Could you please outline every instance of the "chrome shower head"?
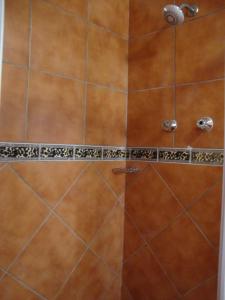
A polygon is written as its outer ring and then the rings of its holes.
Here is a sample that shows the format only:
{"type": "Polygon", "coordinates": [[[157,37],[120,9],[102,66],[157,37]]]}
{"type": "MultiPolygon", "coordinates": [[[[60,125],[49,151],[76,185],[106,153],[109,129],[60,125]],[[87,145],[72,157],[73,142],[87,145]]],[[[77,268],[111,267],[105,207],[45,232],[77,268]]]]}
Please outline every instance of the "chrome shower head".
{"type": "Polygon", "coordinates": [[[163,10],[165,20],[170,24],[173,25],[182,24],[184,21],[184,14],[183,10],[185,7],[188,11],[187,15],[188,17],[192,17],[196,15],[198,12],[198,8],[196,5],[182,4],[180,6],[169,4],[170,5],[166,5],[163,10]]]}

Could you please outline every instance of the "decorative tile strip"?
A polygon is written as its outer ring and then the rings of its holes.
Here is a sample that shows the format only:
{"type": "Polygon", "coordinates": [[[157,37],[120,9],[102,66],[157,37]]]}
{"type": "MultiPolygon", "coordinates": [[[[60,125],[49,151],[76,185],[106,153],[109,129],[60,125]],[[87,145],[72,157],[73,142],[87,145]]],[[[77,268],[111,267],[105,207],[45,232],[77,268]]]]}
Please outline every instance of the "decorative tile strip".
{"type": "Polygon", "coordinates": [[[41,159],[60,159],[64,160],[71,159],[69,160],[73,159],[73,147],[67,146],[69,147],[65,146],[61,145],[62,146],[56,145],[58,146],[41,146],[40,160],[41,159]]]}
{"type": "Polygon", "coordinates": [[[224,159],[224,153],[223,149],[198,149],[189,147],[185,149],[177,148],[127,148],[123,147],[101,146],[70,145],[37,144],[13,143],[0,143],[0,161],[15,161],[44,160],[42,161],[51,160],[59,161],[62,160],[106,160],[132,160],[154,162],[165,162],[182,163],[201,164],[222,166],[224,159]]]}
{"type": "Polygon", "coordinates": [[[131,160],[139,160],[156,161],[157,159],[157,149],[155,148],[130,148],[131,154],[131,160]]]}
{"type": "Polygon", "coordinates": [[[223,165],[224,158],[224,154],[223,151],[219,150],[209,149],[193,149],[192,152],[192,163],[199,164],[208,164],[223,165]]]}
{"type": "Polygon", "coordinates": [[[98,147],[91,147],[77,146],[75,147],[74,148],[74,159],[77,160],[100,160],[102,157],[102,148],[98,147]]]}
{"type": "Polygon", "coordinates": [[[125,148],[119,148],[119,149],[115,147],[110,147],[108,148],[104,148],[103,151],[103,159],[106,160],[120,160],[129,159],[129,150],[128,150],[125,148]]]}
{"type": "Polygon", "coordinates": [[[4,161],[13,160],[35,160],[39,158],[39,147],[38,145],[20,144],[0,144],[0,160],[4,161]]]}
{"type": "Polygon", "coordinates": [[[184,163],[188,163],[190,160],[190,153],[189,149],[173,149],[169,148],[171,149],[166,148],[168,149],[160,149],[159,152],[159,161],[176,162],[178,161],[184,163]]]}

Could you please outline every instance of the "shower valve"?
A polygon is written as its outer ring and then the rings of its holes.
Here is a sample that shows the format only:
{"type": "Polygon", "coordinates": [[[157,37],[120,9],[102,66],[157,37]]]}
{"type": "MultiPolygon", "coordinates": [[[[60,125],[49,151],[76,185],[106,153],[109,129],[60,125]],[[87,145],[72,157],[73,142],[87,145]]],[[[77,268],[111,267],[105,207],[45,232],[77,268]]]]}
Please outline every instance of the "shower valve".
{"type": "Polygon", "coordinates": [[[200,128],[202,130],[207,131],[211,131],[213,127],[214,123],[212,118],[210,117],[202,117],[202,118],[198,120],[196,124],[198,128],[200,128]]]}
{"type": "Polygon", "coordinates": [[[164,131],[171,132],[175,131],[177,128],[177,121],[175,120],[164,120],[162,123],[162,127],[164,131]]]}

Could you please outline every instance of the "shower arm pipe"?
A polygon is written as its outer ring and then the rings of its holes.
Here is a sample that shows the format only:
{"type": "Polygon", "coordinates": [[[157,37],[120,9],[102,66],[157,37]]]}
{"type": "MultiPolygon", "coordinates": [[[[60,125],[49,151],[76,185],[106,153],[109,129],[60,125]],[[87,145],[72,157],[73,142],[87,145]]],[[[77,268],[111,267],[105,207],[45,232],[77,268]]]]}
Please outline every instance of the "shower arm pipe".
{"type": "Polygon", "coordinates": [[[179,7],[181,8],[179,9],[182,9],[187,8],[194,16],[198,11],[198,7],[196,12],[196,6],[191,5],[186,3],[182,3],[179,7]]]}

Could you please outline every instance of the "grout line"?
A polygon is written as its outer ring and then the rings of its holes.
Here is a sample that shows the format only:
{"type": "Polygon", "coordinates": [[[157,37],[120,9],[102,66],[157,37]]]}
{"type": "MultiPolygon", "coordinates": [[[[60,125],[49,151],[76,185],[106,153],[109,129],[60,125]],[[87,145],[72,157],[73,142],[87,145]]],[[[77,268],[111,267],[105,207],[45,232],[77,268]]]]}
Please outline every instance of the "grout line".
{"type": "Polygon", "coordinates": [[[0,269],[3,273],[4,274],[3,277],[4,278],[7,276],[14,280],[15,281],[20,285],[34,294],[39,298],[43,300],[47,300],[47,298],[43,295],[41,294],[31,287],[26,283],[22,280],[10,272],[7,271],[1,268],[0,269]]]}
{"type": "Polygon", "coordinates": [[[184,297],[191,293],[191,292],[196,290],[198,288],[202,286],[204,286],[204,284],[208,284],[207,283],[215,278],[215,279],[217,278],[217,274],[216,274],[212,276],[211,276],[205,280],[204,280],[192,288],[186,292],[183,296],[184,297]]]}
{"type": "Polygon", "coordinates": [[[28,67],[27,78],[27,82],[25,98],[25,124],[24,133],[25,139],[28,139],[28,135],[29,111],[29,96],[30,84],[31,68],[31,64],[32,46],[32,0],[30,0],[29,3],[29,32],[28,51],[29,55],[28,60],[28,67]]]}

